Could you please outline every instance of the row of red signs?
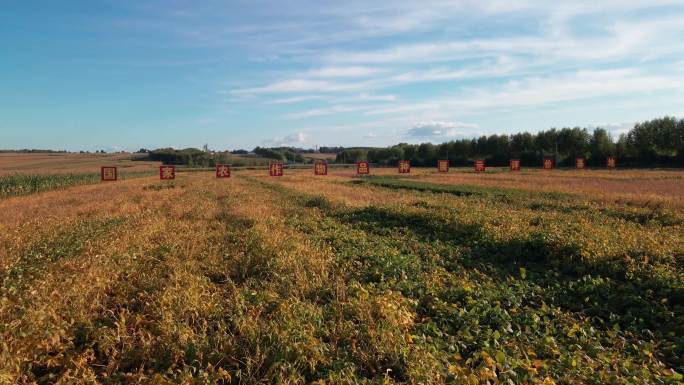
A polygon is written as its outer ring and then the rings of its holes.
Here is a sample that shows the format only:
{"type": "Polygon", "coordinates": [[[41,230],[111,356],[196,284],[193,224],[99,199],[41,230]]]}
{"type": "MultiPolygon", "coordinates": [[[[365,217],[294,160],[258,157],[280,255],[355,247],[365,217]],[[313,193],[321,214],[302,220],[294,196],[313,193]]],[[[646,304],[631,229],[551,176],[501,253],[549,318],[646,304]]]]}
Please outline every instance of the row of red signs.
{"type": "MultiPolygon", "coordinates": [[[[399,173],[410,173],[410,161],[403,160],[399,161],[398,168],[399,173]]],[[[449,160],[438,160],[437,165],[438,172],[449,172],[449,160]]],[[[555,159],[552,157],[545,157],[543,163],[543,168],[548,170],[555,168],[555,159]]],[[[510,171],[521,171],[521,161],[518,159],[511,159],[509,165],[510,171]]],[[[486,168],[484,160],[474,160],[474,170],[477,172],[484,172],[486,168]]],[[[586,159],[582,157],[575,158],[575,165],[576,169],[586,169],[586,159]]],[[[606,167],[610,169],[616,168],[616,161],[615,157],[608,157],[607,160],[606,167]]],[[[366,170],[365,174],[367,174],[367,162],[360,162],[365,164],[364,169],[366,170]]]]}
{"type": "MultiPolygon", "coordinates": [[[[117,167],[103,166],[101,169],[101,181],[116,181],[118,177],[117,167]]],[[[175,166],[169,165],[165,165],[159,167],[159,175],[161,180],[171,180],[175,179],[176,171],[175,166]]],[[[229,178],[231,175],[230,165],[220,164],[216,166],[216,178],[229,178]]],[[[269,176],[283,176],[284,163],[269,163],[269,176]]],[[[327,162],[319,161],[314,164],[314,175],[327,175],[328,171],[328,167],[327,162]]],[[[357,170],[357,174],[362,175],[367,175],[371,172],[369,162],[366,161],[356,162],[357,170]]],[[[410,161],[406,160],[401,160],[398,164],[398,172],[401,174],[409,174],[411,169],[410,161]]],[[[449,172],[449,164],[448,160],[438,160],[437,165],[438,172],[449,172]]],[[[543,168],[549,170],[555,168],[555,160],[551,157],[545,157],[543,163],[543,168]]],[[[484,160],[477,160],[473,163],[475,172],[484,172],[486,168],[484,160]]],[[[521,163],[519,159],[511,159],[509,165],[511,171],[521,171],[521,163]]],[[[585,158],[579,157],[575,160],[576,169],[586,169],[586,162],[585,158]]],[[[614,157],[607,157],[607,167],[612,169],[616,167],[616,161],[614,157]]]]}
{"type": "MultiPolygon", "coordinates": [[[[550,170],[555,168],[555,159],[552,157],[545,157],[543,161],[543,169],[550,170]]],[[[582,157],[577,157],[575,160],[575,168],[579,170],[586,169],[587,165],[586,163],[586,159],[582,157]]],[[[521,171],[521,163],[519,159],[511,159],[509,165],[510,171],[521,171]]],[[[485,164],[484,160],[476,160],[474,166],[476,172],[481,172],[485,171],[485,164]]],[[[616,157],[607,157],[606,164],[606,168],[612,169],[616,168],[616,157]]]]}

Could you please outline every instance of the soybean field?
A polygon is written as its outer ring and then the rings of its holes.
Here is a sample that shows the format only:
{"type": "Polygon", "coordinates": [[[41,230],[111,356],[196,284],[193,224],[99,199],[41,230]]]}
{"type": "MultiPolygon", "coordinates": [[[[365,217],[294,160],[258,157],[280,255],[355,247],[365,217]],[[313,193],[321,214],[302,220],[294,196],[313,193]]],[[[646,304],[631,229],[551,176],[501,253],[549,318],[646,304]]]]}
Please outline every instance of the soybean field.
{"type": "Polygon", "coordinates": [[[410,174],[399,176],[395,169],[372,169],[369,176],[357,177],[352,169],[332,169],[327,176],[314,176],[312,171],[285,169],[283,177],[269,177],[266,170],[235,170],[230,178],[217,179],[212,172],[179,172],[174,181],[162,181],[152,173],[105,184],[89,179],[0,196],[0,384],[32,384],[680,384],[684,377],[684,171],[671,170],[527,170],[517,173],[494,169],[477,175],[470,169],[453,169],[446,175],[433,169],[413,168],[410,174]]]}

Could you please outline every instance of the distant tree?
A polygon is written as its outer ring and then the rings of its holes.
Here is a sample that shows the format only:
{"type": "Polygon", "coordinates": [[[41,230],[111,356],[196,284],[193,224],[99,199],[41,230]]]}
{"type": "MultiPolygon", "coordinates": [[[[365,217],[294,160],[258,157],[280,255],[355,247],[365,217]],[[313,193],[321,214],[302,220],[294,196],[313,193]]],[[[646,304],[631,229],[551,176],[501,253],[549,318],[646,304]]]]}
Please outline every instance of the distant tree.
{"type": "Polygon", "coordinates": [[[436,148],[433,144],[429,143],[421,143],[417,149],[416,155],[416,159],[414,159],[415,164],[421,166],[425,166],[433,164],[436,162],[437,154],[436,148]]]}
{"type": "Polygon", "coordinates": [[[633,149],[634,153],[644,161],[653,162],[657,156],[656,141],[656,132],[650,122],[645,122],[643,123],[637,123],[631,131],[627,135],[627,145],[633,149]]]}
{"type": "Polygon", "coordinates": [[[589,146],[590,155],[589,164],[598,165],[604,164],[607,157],[616,155],[616,147],[606,129],[602,128],[596,128],[593,132],[589,146]]]}
{"type": "Polygon", "coordinates": [[[622,159],[631,157],[635,155],[632,148],[629,143],[627,134],[625,133],[620,134],[616,143],[615,144],[615,153],[617,157],[622,159]]]}
{"type": "Polygon", "coordinates": [[[269,148],[256,147],[253,151],[256,154],[263,157],[280,161],[282,161],[286,160],[285,156],[282,152],[269,148]]]}
{"type": "Polygon", "coordinates": [[[215,160],[211,155],[206,153],[203,151],[196,148],[188,148],[181,150],[177,150],[169,148],[168,148],[154,150],[149,152],[148,156],[150,160],[159,161],[165,164],[187,165],[192,166],[211,166],[215,164],[215,160]]]}
{"type": "Polygon", "coordinates": [[[318,151],[321,153],[338,153],[344,150],[344,147],[333,147],[321,146],[318,151]]]}
{"type": "Polygon", "coordinates": [[[535,136],[534,143],[539,158],[545,155],[555,155],[557,150],[558,142],[558,134],[556,129],[553,128],[547,131],[541,131],[535,136]]]}
{"type": "Polygon", "coordinates": [[[368,150],[360,149],[345,149],[337,154],[335,162],[338,163],[352,163],[364,160],[368,160],[368,150]]]}

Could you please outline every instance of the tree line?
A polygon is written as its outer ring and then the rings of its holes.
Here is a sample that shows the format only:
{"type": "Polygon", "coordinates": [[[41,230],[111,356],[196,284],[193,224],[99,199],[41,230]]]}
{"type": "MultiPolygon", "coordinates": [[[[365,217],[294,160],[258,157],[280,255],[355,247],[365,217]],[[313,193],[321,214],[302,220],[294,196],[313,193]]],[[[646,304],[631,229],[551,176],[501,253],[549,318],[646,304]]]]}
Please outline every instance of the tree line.
{"type": "Polygon", "coordinates": [[[270,148],[256,147],[251,154],[244,150],[230,151],[210,151],[207,149],[187,148],[183,149],[163,148],[145,152],[147,156],[137,160],[146,160],[159,161],[164,164],[179,165],[184,165],[194,167],[213,167],[217,164],[231,164],[234,166],[251,166],[268,164],[269,160],[285,162],[305,162],[310,160],[305,159],[301,154],[290,148],[270,148]]]}
{"type": "Polygon", "coordinates": [[[305,150],[287,147],[278,147],[272,148],[256,147],[252,152],[256,154],[265,158],[273,159],[278,161],[291,162],[289,161],[300,162],[304,162],[305,160],[301,153],[309,153],[309,150],[305,150]]]}
{"type": "Polygon", "coordinates": [[[184,165],[192,167],[213,167],[218,164],[230,164],[234,166],[255,166],[268,164],[268,160],[253,156],[238,156],[228,151],[214,151],[202,150],[195,148],[178,149],[168,148],[163,148],[146,152],[148,156],[135,159],[136,160],[146,160],[159,161],[164,164],[179,165],[184,165]]]}
{"type": "Polygon", "coordinates": [[[189,148],[178,150],[171,148],[160,148],[148,152],[148,159],[154,161],[159,161],[165,164],[184,165],[201,167],[214,166],[217,164],[228,163],[230,159],[229,153],[212,153],[195,148],[189,148]]]}
{"type": "MultiPolygon", "coordinates": [[[[410,160],[412,165],[434,167],[438,159],[448,159],[452,165],[471,165],[475,159],[482,159],[490,166],[506,166],[511,158],[520,159],[523,166],[536,166],[541,164],[543,157],[553,156],[559,166],[573,166],[575,157],[585,157],[589,166],[604,166],[608,156],[617,157],[620,166],[634,167],[671,166],[684,166],[684,120],[667,116],[635,124],[632,129],[614,139],[605,128],[588,129],[579,127],[543,130],[537,133],[522,132],[510,135],[493,135],[470,139],[461,139],[438,144],[427,143],[417,144],[402,143],[384,148],[362,147],[349,148],[337,147],[321,147],[318,152],[325,153],[336,153],[335,163],[351,163],[363,160],[382,165],[395,166],[399,160],[410,160]]],[[[163,148],[146,152],[150,160],[160,161],[166,164],[179,164],[193,166],[212,166],[223,163],[242,164],[254,164],[257,159],[247,159],[248,151],[243,150],[216,152],[191,148],[181,150],[163,148]]],[[[291,147],[256,147],[250,152],[264,160],[302,163],[314,161],[304,156],[316,150],[291,147]]]]}
{"type": "Polygon", "coordinates": [[[540,165],[544,157],[553,156],[559,166],[573,166],[575,157],[584,157],[589,165],[598,166],[604,165],[608,156],[617,157],[620,166],[684,166],[684,120],[667,116],[635,124],[629,132],[620,135],[616,140],[603,128],[588,129],[579,127],[558,129],[554,128],[536,133],[523,132],[511,135],[500,135],[482,136],[478,138],[457,140],[435,145],[430,143],[414,144],[402,143],[385,148],[364,148],[346,149],[337,153],[336,163],[350,163],[363,160],[383,165],[396,165],[399,160],[410,160],[413,166],[435,166],[437,159],[448,159],[452,165],[471,165],[475,159],[484,159],[489,166],[506,166],[511,158],[520,159],[522,165],[531,166],[540,165]]]}

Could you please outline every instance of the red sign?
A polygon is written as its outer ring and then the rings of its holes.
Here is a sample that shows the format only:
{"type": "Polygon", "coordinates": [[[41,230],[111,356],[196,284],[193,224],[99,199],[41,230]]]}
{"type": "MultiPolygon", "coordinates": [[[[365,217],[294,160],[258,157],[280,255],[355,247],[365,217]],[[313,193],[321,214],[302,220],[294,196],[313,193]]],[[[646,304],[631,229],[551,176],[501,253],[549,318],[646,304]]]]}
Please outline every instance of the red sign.
{"type": "Polygon", "coordinates": [[[283,163],[275,162],[277,163],[270,163],[269,168],[269,172],[270,176],[283,176],[283,163]]]}
{"type": "Polygon", "coordinates": [[[438,172],[442,172],[447,173],[449,172],[449,161],[447,160],[438,160],[437,166],[438,172]]]}
{"type": "Polygon", "coordinates": [[[106,166],[102,166],[101,169],[101,181],[116,181],[117,179],[117,167],[106,166]]]}
{"type": "Polygon", "coordinates": [[[511,172],[512,171],[520,171],[521,169],[521,164],[519,159],[511,159],[509,164],[511,172]]]}
{"type": "Polygon", "coordinates": [[[163,180],[171,180],[175,179],[175,166],[160,166],[160,179],[163,180]]]}
{"type": "Polygon", "coordinates": [[[369,163],[366,161],[360,161],[362,162],[357,162],[357,174],[361,175],[365,175],[369,174],[369,163]]]}
{"type": "Polygon", "coordinates": [[[607,166],[609,169],[613,169],[616,168],[616,161],[615,157],[610,156],[608,157],[607,158],[607,166]]]}
{"type": "Polygon", "coordinates": [[[410,161],[406,160],[400,160],[398,164],[398,172],[401,174],[406,174],[410,173],[410,161]]]}
{"type": "Polygon", "coordinates": [[[216,177],[219,178],[229,178],[231,175],[230,165],[221,164],[217,164],[216,167],[216,177]]]}
{"type": "Polygon", "coordinates": [[[545,157],[543,161],[543,168],[546,170],[550,170],[554,168],[554,158],[550,157],[545,157]]]}
{"type": "Polygon", "coordinates": [[[323,161],[316,161],[314,164],[314,175],[327,175],[328,169],[328,167],[327,162],[323,161]]]}
{"type": "Polygon", "coordinates": [[[474,162],[474,166],[475,172],[484,172],[486,168],[485,169],[485,164],[484,160],[477,160],[474,162]]]}
{"type": "Polygon", "coordinates": [[[585,160],[586,159],[582,157],[578,157],[575,159],[576,169],[579,169],[577,170],[585,169],[586,164],[585,160]]]}

